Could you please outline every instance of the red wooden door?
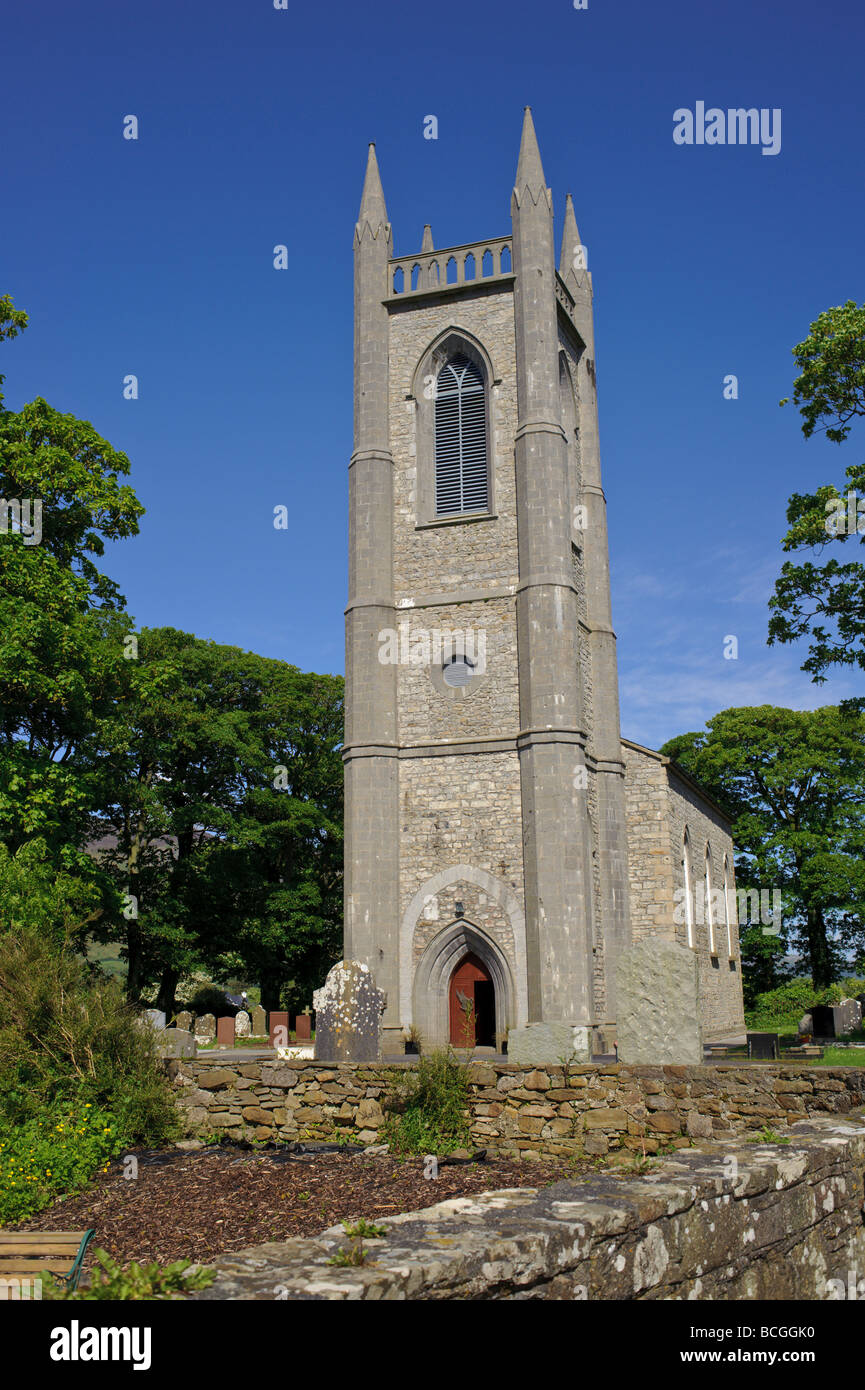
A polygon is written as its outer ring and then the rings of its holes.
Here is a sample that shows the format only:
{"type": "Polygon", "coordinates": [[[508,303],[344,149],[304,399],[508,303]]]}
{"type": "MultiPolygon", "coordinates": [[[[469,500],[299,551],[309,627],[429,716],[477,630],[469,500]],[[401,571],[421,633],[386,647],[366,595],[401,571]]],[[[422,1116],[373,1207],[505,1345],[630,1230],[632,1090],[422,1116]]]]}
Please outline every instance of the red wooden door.
{"type": "Polygon", "coordinates": [[[452,1045],[459,1047],[473,1047],[476,1042],[478,1015],[475,991],[476,983],[491,984],[491,976],[476,955],[469,954],[463,958],[454,971],[450,981],[449,1004],[450,1038],[452,1045]]]}

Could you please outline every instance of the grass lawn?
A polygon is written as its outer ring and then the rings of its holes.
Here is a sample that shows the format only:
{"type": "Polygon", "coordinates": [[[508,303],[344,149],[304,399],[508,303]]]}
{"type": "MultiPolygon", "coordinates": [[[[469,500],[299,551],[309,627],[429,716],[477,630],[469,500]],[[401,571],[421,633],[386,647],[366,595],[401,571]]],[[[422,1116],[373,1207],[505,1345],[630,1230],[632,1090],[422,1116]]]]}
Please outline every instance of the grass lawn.
{"type": "Polygon", "coordinates": [[[824,1051],[823,1059],[814,1059],[813,1065],[820,1066],[865,1066],[865,1048],[840,1048],[827,1046],[824,1051]]]}

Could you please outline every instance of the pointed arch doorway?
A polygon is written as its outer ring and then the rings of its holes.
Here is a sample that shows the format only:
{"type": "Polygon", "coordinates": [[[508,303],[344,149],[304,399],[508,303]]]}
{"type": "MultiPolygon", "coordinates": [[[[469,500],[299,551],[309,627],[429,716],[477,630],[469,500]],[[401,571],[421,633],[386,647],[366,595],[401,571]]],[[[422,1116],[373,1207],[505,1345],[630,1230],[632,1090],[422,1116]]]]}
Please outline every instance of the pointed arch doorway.
{"type": "Polygon", "coordinates": [[[495,988],[491,975],[481,960],[474,953],[467,953],[457,964],[451,976],[449,988],[449,1035],[452,1046],[463,1048],[496,1046],[496,1009],[495,988]]]}

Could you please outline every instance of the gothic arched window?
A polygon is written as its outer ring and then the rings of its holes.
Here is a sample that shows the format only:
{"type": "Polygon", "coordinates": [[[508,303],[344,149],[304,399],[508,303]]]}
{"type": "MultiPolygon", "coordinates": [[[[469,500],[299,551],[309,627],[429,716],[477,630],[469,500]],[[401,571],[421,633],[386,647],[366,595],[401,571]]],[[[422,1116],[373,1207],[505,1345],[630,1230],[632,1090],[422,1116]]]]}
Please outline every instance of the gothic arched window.
{"type": "Polygon", "coordinates": [[[705,855],[705,868],[704,872],[705,882],[706,918],[708,929],[709,950],[713,957],[716,953],[715,930],[712,895],[711,858],[710,850],[707,843],[705,855]]]}
{"type": "Polygon", "coordinates": [[[484,379],[479,367],[462,353],[450,358],[437,374],[435,398],[435,510],[437,516],[489,510],[486,410],[484,379]]]}
{"type": "MultiPolygon", "coordinates": [[[[731,910],[731,893],[729,871],[729,861],[726,855],[724,861],[724,888],[725,920],[727,940],[728,956],[732,959],[734,954],[733,945],[732,919],[731,910]]],[[[735,896],[733,895],[732,903],[735,903],[735,896]]]]}
{"type": "Polygon", "coordinates": [[[682,863],[687,935],[687,946],[694,947],[694,923],[691,876],[690,843],[689,833],[686,827],[684,834],[682,863]]]}

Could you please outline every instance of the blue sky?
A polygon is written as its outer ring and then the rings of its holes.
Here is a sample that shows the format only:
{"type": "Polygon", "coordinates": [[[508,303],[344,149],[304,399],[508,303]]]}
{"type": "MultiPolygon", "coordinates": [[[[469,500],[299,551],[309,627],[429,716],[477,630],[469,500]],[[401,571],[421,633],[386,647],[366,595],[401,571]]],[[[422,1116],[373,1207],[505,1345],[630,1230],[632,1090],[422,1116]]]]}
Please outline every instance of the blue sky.
{"type": "Polygon", "coordinates": [[[780,564],[786,497],[840,477],[862,442],[803,441],[794,409],[777,407],[793,383],[791,349],[822,309],[862,295],[863,164],[861,55],[865,46],[865,14],[853,0],[730,0],[722,5],[600,0],[577,12],[570,0],[445,7],[390,0],[273,9],[272,0],[131,4],[47,1],[4,15],[2,286],[31,316],[31,328],[2,353],[10,408],[37,395],[88,420],[132,461],[131,480],[147,509],[140,536],[110,548],[106,562],[140,625],[171,625],[321,671],[343,671],[348,461],[352,440],[352,240],[368,141],[375,138],[398,255],[417,250],[427,220],[439,247],[507,233],[523,106],[531,103],[559,229],[570,190],[594,279],[602,461],[608,507],[624,735],[654,746],[730,705],[771,703],[810,708],[860,691],[850,674],[816,688],[798,668],[807,651],[766,646],[767,599],[780,564]],[[782,147],[775,157],[750,146],[675,146],[674,110],[705,105],[782,109],[782,147]],[[123,116],[139,116],[139,141],[122,139],[123,116]],[[291,268],[274,271],[272,247],[287,244],[291,268]],[[289,530],[273,530],[273,507],[289,506],[289,530]],[[122,399],[126,374],[139,376],[139,400],[122,399]],[[723,399],[723,378],[738,376],[739,400],[723,399]],[[423,139],[425,115],[438,116],[438,140],[423,139]],[[726,635],[738,637],[738,660],[723,659],[726,635]]]}

